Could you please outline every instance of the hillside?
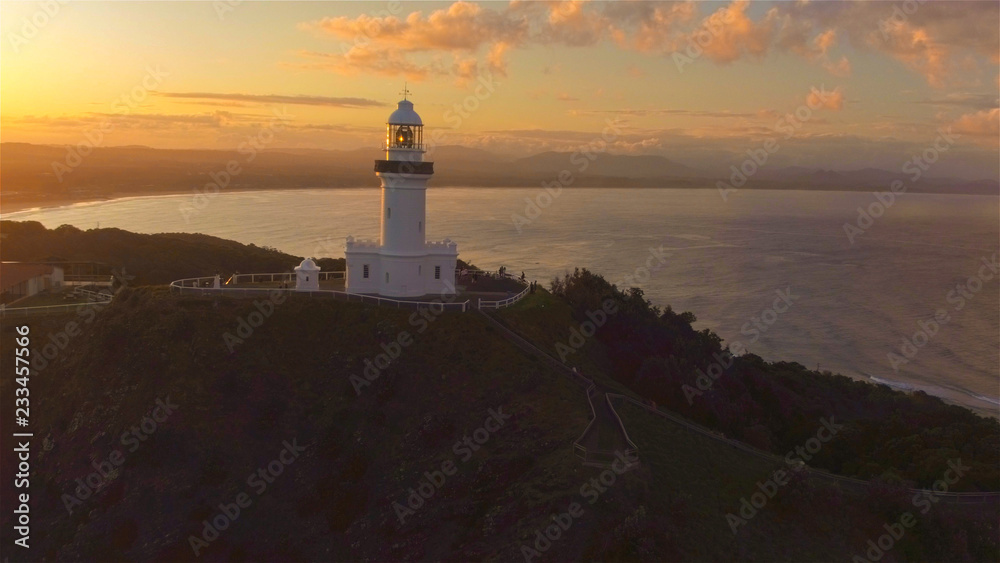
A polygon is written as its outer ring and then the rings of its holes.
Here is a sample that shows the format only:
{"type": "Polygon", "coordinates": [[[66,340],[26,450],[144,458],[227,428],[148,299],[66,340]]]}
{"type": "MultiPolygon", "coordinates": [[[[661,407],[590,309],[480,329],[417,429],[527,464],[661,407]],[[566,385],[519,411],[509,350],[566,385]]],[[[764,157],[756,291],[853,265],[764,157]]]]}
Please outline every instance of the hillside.
{"type": "MultiPolygon", "coordinates": [[[[67,261],[76,262],[94,262],[105,265],[108,270],[124,271],[127,276],[134,276],[134,285],[166,284],[178,279],[210,275],[218,272],[228,275],[238,271],[249,272],[288,272],[301,261],[302,257],[291,256],[271,248],[264,248],[201,234],[173,233],[146,235],[112,228],[81,230],[68,224],[51,230],[37,222],[1,221],[0,226],[0,256],[6,261],[39,262],[67,261]]],[[[318,263],[325,270],[344,270],[343,258],[318,263]]]]}
{"type": "MultiPolygon", "coordinates": [[[[573,501],[582,502],[586,511],[545,558],[560,560],[618,557],[652,560],[756,558],[793,561],[846,559],[853,548],[860,551],[890,505],[802,484],[734,538],[723,517],[774,468],[709,440],[693,438],[624,408],[626,421],[647,458],[591,506],[581,499],[580,488],[602,471],[582,466],[569,446],[587,422],[588,410],[580,389],[500,339],[475,315],[445,314],[422,335],[409,325],[409,313],[354,304],[293,298],[277,307],[272,317],[230,355],[221,336],[255,308],[250,301],[172,296],[161,290],[126,290],[54,363],[32,379],[38,452],[33,475],[35,551],[47,560],[194,560],[189,540],[242,491],[249,494],[253,504],[201,554],[204,560],[520,560],[519,546],[573,501]],[[414,343],[359,396],[350,382],[381,349],[378,341],[409,328],[414,334],[414,343]],[[63,497],[118,448],[126,457],[116,476],[68,515],[63,497]],[[391,502],[406,502],[407,491],[450,459],[458,468],[420,509],[400,523],[391,502]],[[157,398],[178,406],[133,454],[117,438],[156,406],[157,398]],[[278,457],[286,440],[307,448],[259,496],[246,477],[278,457]],[[452,445],[483,425],[492,408],[512,416],[464,463],[452,445]],[[836,536],[814,533],[820,529],[839,529],[836,536]],[[817,501],[832,509],[816,512],[817,501]]],[[[907,538],[906,550],[933,559],[957,549],[950,536],[960,529],[970,530],[964,548],[973,559],[986,560],[995,547],[994,507],[940,507],[929,516],[926,532],[907,538]]],[[[43,335],[67,322],[63,317],[31,322],[34,334],[43,335]]],[[[10,369],[11,326],[3,328],[4,369],[10,369]]],[[[4,514],[4,541],[9,541],[9,514],[4,514]]],[[[10,396],[12,381],[5,379],[2,394],[10,396]]]]}
{"type": "Polygon", "coordinates": [[[664,408],[755,447],[782,455],[807,441],[825,416],[845,425],[842,440],[833,441],[808,460],[810,465],[846,476],[907,482],[910,486],[928,488],[948,469],[948,460],[959,458],[975,468],[949,490],[1000,491],[1000,423],[921,392],[909,394],[835,374],[814,371],[794,362],[767,362],[752,354],[731,356],[717,335],[708,330],[694,331],[695,315],[652,306],[636,288],[623,292],[588,270],[579,270],[552,283],[555,296],[539,295],[499,314],[506,324],[555,355],[595,309],[609,297],[622,303],[621,310],[577,350],[565,354],[568,361],[600,380],[654,402],[664,408]]]}
{"type": "MultiPolygon", "coordinates": [[[[909,510],[918,520],[885,561],[996,560],[999,553],[996,503],[957,505],[941,502],[922,514],[899,487],[875,484],[864,493],[795,479],[734,534],[726,517],[775,472],[775,464],[626,404],[619,408],[623,422],[640,450],[640,465],[601,485],[602,469],[583,465],[571,447],[591,413],[582,388],[532,355],[513,346],[479,314],[444,313],[423,325],[415,312],[293,296],[278,304],[241,344],[227,345],[227,336],[255,311],[269,310],[250,299],[180,296],[159,285],[126,288],[32,377],[32,548],[29,557],[10,551],[11,560],[296,561],[525,560],[522,545],[533,546],[540,531],[577,501],[583,509],[560,536],[530,561],[629,560],[656,561],[703,560],[819,561],[850,560],[909,510]],[[195,555],[191,541],[243,494],[250,503],[195,555]],[[125,459],[85,498],[67,502],[79,483],[112,460],[116,449],[125,459]],[[158,400],[177,407],[139,440],[121,437],[154,413],[158,400]],[[440,483],[411,514],[397,512],[426,476],[440,483]],[[413,339],[374,375],[369,366],[405,332],[413,339]],[[250,475],[275,463],[277,475],[267,482],[250,475]],[[454,444],[475,435],[479,450],[454,444]],[[293,444],[305,448],[296,458],[281,453],[293,444]],[[503,425],[486,422],[500,412],[503,425]]],[[[785,400],[776,415],[739,434],[741,417],[722,418],[727,434],[751,441],[767,435],[779,450],[805,424],[813,434],[819,412],[850,420],[852,431],[820,451],[819,466],[830,467],[839,454],[885,461],[872,452],[897,451],[893,457],[923,464],[896,468],[914,481],[941,468],[936,461],[958,454],[972,469],[953,490],[981,490],[993,485],[998,425],[961,409],[869,385],[847,410],[823,410],[845,392],[839,380],[822,374],[797,373],[795,380],[812,403],[806,406],[783,389],[792,387],[780,363],[759,365],[749,356],[741,369],[757,366],[753,379],[785,400]],[[899,453],[896,433],[911,429],[910,420],[929,436],[948,436],[960,451],[929,458],[917,447],[899,453]],[[858,440],[869,421],[885,429],[885,435],[858,440]]],[[[501,319],[551,354],[556,342],[565,342],[598,298],[614,298],[620,311],[568,361],[605,385],[642,398],[663,387],[646,388],[627,376],[648,355],[669,349],[681,367],[712,355],[719,341],[710,333],[692,331],[689,315],[651,309],[639,292],[616,293],[600,278],[580,272],[502,312],[501,319]]],[[[734,401],[722,392],[737,382],[719,380],[712,412],[746,415],[762,395],[744,389],[734,401]]],[[[32,342],[42,346],[78,315],[30,318],[32,342]]],[[[0,330],[0,369],[13,373],[14,324],[5,319],[0,330]]],[[[177,248],[175,268],[218,245],[216,238],[177,248]]],[[[4,545],[12,543],[11,512],[2,515],[4,545]]],[[[1,379],[0,396],[13,397],[14,378],[1,379]]],[[[0,416],[12,421],[13,401],[4,401],[0,416]]],[[[8,480],[1,487],[5,507],[14,492],[8,480]]],[[[13,474],[12,456],[1,457],[4,475],[13,474]]],[[[156,243],[173,243],[172,235],[153,235],[156,243]]]]}

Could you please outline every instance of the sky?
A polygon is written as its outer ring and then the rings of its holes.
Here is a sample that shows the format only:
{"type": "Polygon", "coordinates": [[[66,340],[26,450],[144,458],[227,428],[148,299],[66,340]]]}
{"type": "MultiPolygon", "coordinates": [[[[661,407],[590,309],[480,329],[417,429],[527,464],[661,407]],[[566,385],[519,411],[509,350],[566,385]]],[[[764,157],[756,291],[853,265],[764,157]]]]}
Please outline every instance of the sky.
{"type": "Polygon", "coordinates": [[[0,141],[52,144],[144,145],[159,148],[231,149],[272,126],[276,114],[284,114],[281,130],[266,136],[269,148],[377,149],[384,138],[384,122],[406,88],[425,124],[425,137],[513,156],[591,146],[622,154],[659,154],[688,165],[709,168],[739,161],[771,137],[778,142],[775,163],[836,169],[899,168],[946,132],[957,139],[930,174],[997,178],[1000,149],[1000,2],[839,1],[727,2],[259,2],[227,0],[196,2],[48,2],[0,2],[0,141]]]}

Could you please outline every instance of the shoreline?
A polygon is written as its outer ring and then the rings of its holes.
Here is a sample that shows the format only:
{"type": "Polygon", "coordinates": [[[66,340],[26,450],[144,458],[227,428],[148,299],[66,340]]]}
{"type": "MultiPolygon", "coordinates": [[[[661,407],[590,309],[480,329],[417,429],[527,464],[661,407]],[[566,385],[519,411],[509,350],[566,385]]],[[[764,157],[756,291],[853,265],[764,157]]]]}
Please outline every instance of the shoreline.
{"type": "MultiPolygon", "coordinates": [[[[80,204],[104,203],[121,199],[186,195],[194,193],[192,189],[173,189],[153,192],[143,191],[126,191],[98,197],[49,199],[43,200],[17,200],[11,201],[0,198],[0,219],[9,214],[27,211],[40,211],[80,204]]],[[[370,186],[336,187],[311,186],[307,187],[251,187],[227,188],[224,193],[241,193],[263,191],[333,190],[380,189],[377,185],[370,186]]],[[[715,186],[671,186],[651,187],[629,186],[578,186],[572,189],[585,189],[672,190],[676,189],[687,190],[715,190],[715,186]]],[[[816,189],[785,187],[761,187],[759,188],[745,188],[744,191],[786,191],[816,193],[866,193],[869,189],[816,189]]],[[[539,187],[534,185],[516,186],[479,186],[464,184],[431,186],[438,189],[474,188],[489,189],[531,189],[539,187]]],[[[948,195],[959,196],[1000,197],[1000,194],[931,191],[929,192],[912,192],[913,195],[948,195]]]]}

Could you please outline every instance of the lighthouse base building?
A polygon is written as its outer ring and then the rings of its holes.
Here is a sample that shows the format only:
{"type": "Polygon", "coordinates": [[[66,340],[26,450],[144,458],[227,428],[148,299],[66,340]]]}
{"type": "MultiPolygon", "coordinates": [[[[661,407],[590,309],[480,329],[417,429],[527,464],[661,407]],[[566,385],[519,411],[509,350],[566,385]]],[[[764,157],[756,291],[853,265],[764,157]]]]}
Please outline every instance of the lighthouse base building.
{"type": "Polygon", "coordinates": [[[345,253],[347,270],[345,284],[347,293],[375,294],[388,297],[419,297],[427,295],[451,295],[455,293],[455,272],[458,254],[457,245],[449,239],[439,242],[427,242],[426,237],[426,196],[427,182],[433,174],[433,163],[423,161],[422,122],[412,103],[404,98],[388,119],[385,160],[375,160],[375,171],[381,182],[381,221],[380,240],[357,240],[353,237],[347,237],[345,253]]]}
{"type": "Polygon", "coordinates": [[[347,277],[346,288],[349,293],[377,294],[388,297],[419,297],[430,294],[439,295],[451,295],[455,293],[455,271],[458,253],[456,243],[447,240],[436,243],[427,243],[423,252],[412,255],[398,255],[387,253],[382,245],[370,240],[356,240],[349,236],[346,247],[347,277]]]}

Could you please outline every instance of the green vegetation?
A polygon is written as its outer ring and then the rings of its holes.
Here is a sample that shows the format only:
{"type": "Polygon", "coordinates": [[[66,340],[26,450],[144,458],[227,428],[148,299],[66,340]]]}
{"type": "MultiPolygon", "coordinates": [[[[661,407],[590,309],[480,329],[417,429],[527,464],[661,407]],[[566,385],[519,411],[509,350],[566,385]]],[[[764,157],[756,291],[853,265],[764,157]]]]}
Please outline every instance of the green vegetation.
{"type": "MultiPolygon", "coordinates": [[[[537,533],[575,501],[584,512],[537,561],[710,560],[816,561],[849,560],[905,511],[918,512],[899,488],[879,487],[860,494],[806,481],[789,484],[734,536],[725,518],[774,470],[773,464],[627,404],[618,409],[642,455],[642,465],[622,475],[590,505],[580,489],[602,472],[582,465],[571,447],[591,416],[581,387],[512,345],[478,314],[443,313],[421,330],[411,311],[291,295],[231,351],[224,341],[264,300],[171,294],[164,286],[127,288],[88,321],[75,314],[30,318],[33,356],[72,320],[82,328],[31,381],[33,560],[275,560],[400,560],[519,561],[537,533]],[[69,516],[62,499],[116,449],[125,453],[122,467],[69,516]],[[243,491],[253,503],[196,558],[187,541],[243,491]],[[401,525],[393,506],[449,459],[458,469],[401,525]],[[258,496],[246,478],[277,457],[285,441],[295,440],[307,450],[258,496]],[[120,438],[166,397],[179,407],[132,453],[120,438]],[[464,462],[453,445],[482,426],[491,408],[514,415],[464,462]],[[376,376],[367,368],[405,332],[412,338],[376,376]]],[[[500,313],[504,321],[551,353],[603,298],[617,299],[621,310],[568,360],[591,377],[633,395],[668,391],[633,375],[654,355],[672,352],[678,365],[695,365],[722,345],[711,333],[691,330],[691,315],[653,309],[636,290],[622,294],[584,270],[500,313]]],[[[983,421],[964,410],[858,383],[859,398],[842,395],[854,383],[748,357],[739,359],[740,372],[773,384],[748,386],[740,406],[763,400],[765,388],[787,400],[774,416],[759,419],[778,445],[805,429],[768,426],[776,421],[796,421],[812,435],[819,416],[842,416],[854,433],[824,446],[830,468],[847,450],[874,464],[907,428],[886,422],[919,416],[932,437],[931,414],[966,463],[989,464],[976,447],[996,452],[995,421],[983,421]],[[872,424],[885,428],[884,441],[865,441],[872,424]]],[[[242,271],[269,269],[265,260],[296,258],[223,240],[99,231],[77,232],[88,241],[78,245],[52,231],[31,234],[60,242],[67,259],[101,255],[99,234],[115,239],[125,261],[141,254],[123,241],[145,245],[148,253],[176,251],[154,276],[138,262],[128,269],[141,280],[176,280],[192,262],[204,269],[220,262],[228,244],[246,261],[227,264],[242,271]]],[[[997,503],[963,506],[936,504],[887,557],[894,560],[997,560],[997,503]]],[[[14,324],[0,327],[0,371],[13,373],[14,324]]],[[[974,465],[969,489],[990,484],[988,468],[974,465]]],[[[0,514],[5,546],[12,541],[11,511],[0,514]]],[[[3,250],[27,247],[20,234],[3,239],[3,250]]],[[[0,396],[12,398],[15,382],[9,377],[0,379],[0,396]]],[[[910,458],[932,474],[940,457],[910,458]]],[[[13,457],[1,456],[0,471],[14,474],[13,457]]],[[[0,416],[12,421],[13,401],[3,401],[0,416]]],[[[41,243],[31,250],[40,256],[59,255],[41,243]]],[[[720,393],[734,383],[720,379],[711,393],[720,393]]],[[[891,466],[908,476],[908,465],[891,466]]],[[[716,423],[737,424],[735,416],[716,423]]]]}
{"type": "Polygon", "coordinates": [[[603,299],[616,299],[621,310],[567,361],[584,366],[586,372],[602,374],[664,408],[754,446],[781,455],[805,443],[817,430],[823,416],[846,425],[842,435],[824,447],[808,464],[843,475],[863,478],[903,479],[914,486],[928,488],[948,469],[948,459],[960,459],[974,469],[953,487],[953,491],[1000,491],[1000,423],[921,392],[908,394],[842,376],[808,370],[799,364],[788,362],[769,363],[752,354],[741,356],[704,392],[698,387],[697,374],[719,360],[724,349],[720,338],[708,330],[696,331],[691,327],[695,315],[652,306],[636,288],[623,292],[584,268],[553,282],[551,296],[543,296],[503,311],[504,320],[552,353],[557,342],[569,342],[571,329],[587,319],[586,312],[598,310],[603,299]]]}

